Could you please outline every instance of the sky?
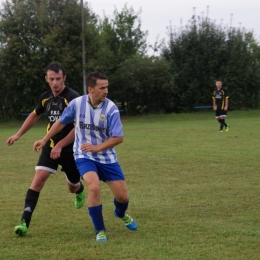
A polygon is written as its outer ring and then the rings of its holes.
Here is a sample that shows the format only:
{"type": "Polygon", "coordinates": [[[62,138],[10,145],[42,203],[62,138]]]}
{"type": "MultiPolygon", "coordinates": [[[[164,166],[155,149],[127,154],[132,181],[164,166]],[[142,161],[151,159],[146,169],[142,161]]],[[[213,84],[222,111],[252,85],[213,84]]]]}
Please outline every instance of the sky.
{"type": "Polygon", "coordinates": [[[208,17],[217,24],[227,25],[231,25],[236,28],[243,27],[247,30],[254,31],[255,37],[260,42],[260,0],[182,0],[178,1],[170,0],[160,0],[156,1],[146,0],[130,0],[126,1],[122,0],[90,0],[88,2],[93,12],[102,18],[104,13],[108,16],[112,16],[115,8],[120,12],[126,3],[128,8],[131,7],[137,12],[142,9],[140,16],[142,24],[141,30],[148,32],[147,42],[153,46],[158,37],[167,41],[169,38],[167,34],[167,27],[171,26],[176,29],[180,28],[181,22],[185,27],[193,14],[206,17],[208,9],[208,17]]]}

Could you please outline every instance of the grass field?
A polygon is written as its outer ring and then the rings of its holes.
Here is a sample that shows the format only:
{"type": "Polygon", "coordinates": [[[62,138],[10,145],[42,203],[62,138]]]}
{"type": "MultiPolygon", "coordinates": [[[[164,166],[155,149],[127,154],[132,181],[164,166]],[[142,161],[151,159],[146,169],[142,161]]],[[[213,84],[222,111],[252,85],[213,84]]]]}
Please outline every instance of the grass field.
{"type": "Polygon", "coordinates": [[[66,187],[64,175],[60,172],[55,176],[51,176],[41,193],[27,236],[23,238],[15,236],[13,229],[19,222],[23,209],[24,197],[34,175],[34,168],[39,154],[32,151],[33,142],[43,136],[46,126],[45,122],[39,123],[11,147],[5,145],[6,139],[17,131],[22,122],[0,124],[0,154],[1,172],[0,176],[1,206],[0,210],[1,216],[0,259],[41,260],[129,259],[153,260],[162,259],[194,259],[219,260],[260,259],[260,181],[259,170],[260,146],[259,142],[260,124],[260,111],[229,111],[227,122],[231,124],[230,132],[219,133],[213,111],[187,114],[155,115],[128,118],[123,117],[125,139],[123,143],[117,147],[118,157],[125,174],[130,195],[129,214],[134,217],[138,225],[138,230],[133,232],[126,229],[120,221],[113,216],[113,198],[107,186],[102,183],[102,196],[104,216],[108,239],[107,243],[96,243],[92,223],[87,213],[87,207],[78,210],[74,208],[74,195],[69,193],[66,187]]]}

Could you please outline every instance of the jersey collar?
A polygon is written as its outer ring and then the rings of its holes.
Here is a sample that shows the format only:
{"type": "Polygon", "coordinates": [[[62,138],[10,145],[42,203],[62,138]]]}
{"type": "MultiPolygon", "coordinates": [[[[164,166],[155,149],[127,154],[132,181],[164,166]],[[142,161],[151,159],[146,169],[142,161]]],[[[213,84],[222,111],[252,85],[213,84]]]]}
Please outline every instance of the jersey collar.
{"type": "Polygon", "coordinates": [[[93,109],[102,108],[102,107],[104,104],[104,102],[101,102],[97,107],[93,107],[90,100],[89,95],[87,95],[87,101],[93,109]]]}

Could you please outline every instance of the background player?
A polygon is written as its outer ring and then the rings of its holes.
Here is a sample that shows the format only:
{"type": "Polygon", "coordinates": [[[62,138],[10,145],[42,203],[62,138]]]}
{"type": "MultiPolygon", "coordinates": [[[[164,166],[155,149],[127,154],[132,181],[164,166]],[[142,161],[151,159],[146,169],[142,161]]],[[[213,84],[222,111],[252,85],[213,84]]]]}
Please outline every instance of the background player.
{"type": "Polygon", "coordinates": [[[222,87],[222,83],[220,80],[216,80],[216,88],[213,93],[212,100],[213,98],[213,109],[215,112],[215,118],[219,121],[220,125],[220,127],[219,131],[222,132],[224,127],[226,132],[229,131],[230,125],[225,122],[225,118],[227,117],[227,113],[228,107],[229,98],[227,90],[222,87]]]}

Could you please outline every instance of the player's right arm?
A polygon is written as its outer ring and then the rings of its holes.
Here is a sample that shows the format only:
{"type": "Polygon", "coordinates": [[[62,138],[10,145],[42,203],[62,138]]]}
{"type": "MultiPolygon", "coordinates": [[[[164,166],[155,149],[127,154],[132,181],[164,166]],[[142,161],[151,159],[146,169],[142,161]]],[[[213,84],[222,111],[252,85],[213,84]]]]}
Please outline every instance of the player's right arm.
{"type": "Polygon", "coordinates": [[[51,151],[50,157],[53,159],[58,159],[60,156],[62,149],[63,148],[68,145],[74,142],[75,136],[75,128],[73,128],[67,136],[58,142],[55,146],[51,151]]]}
{"type": "Polygon", "coordinates": [[[12,136],[7,139],[6,144],[9,146],[13,144],[16,141],[24,134],[38,121],[41,116],[42,115],[36,115],[35,112],[31,112],[24,122],[20,129],[19,130],[16,134],[12,136]]]}
{"type": "Polygon", "coordinates": [[[212,100],[213,102],[213,109],[215,112],[217,108],[216,103],[215,92],[213,92],[212,100]]]}
{"type": "Polygon", "coordinates": [[[75,99],[69,103],[68,107],[65,108],[61,116],[52,126],[44,138],[40,140],[35,142],[33,146],[33,150],[35,151],[39,151],[46,143],[51,138],[58,133],[68,124],[73,122],[75,118],[74,117],[75,112],[74,103],[75,99]]]}
{"type": "Polygon", "coordinates": [[[216,99],[214,97],[213,100],[213,110],[216,111],[217,109],[216,103],[216,99]]]}
{"type": "Polygon", "coordinates": [[[59,118],[54,124],[53,124],[51,128],[48,132],[43,139],[36,141],[35,142],[33,146],[33,150],[35,151],[39,151],[46,143],[49,140],[55,135],[61,131],[66,125],[61,123],[59,118]]]}

